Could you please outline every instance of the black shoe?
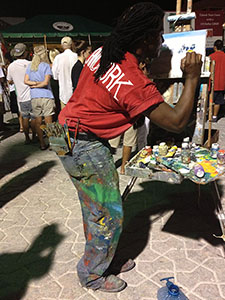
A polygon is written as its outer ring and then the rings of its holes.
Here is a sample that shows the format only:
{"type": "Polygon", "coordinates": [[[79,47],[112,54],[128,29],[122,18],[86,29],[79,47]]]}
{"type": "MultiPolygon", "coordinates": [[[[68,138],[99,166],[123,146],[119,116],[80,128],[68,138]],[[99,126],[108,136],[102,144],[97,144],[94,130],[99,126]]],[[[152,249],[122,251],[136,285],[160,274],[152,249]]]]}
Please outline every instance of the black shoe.
{"type": "Polygon", "coordinates": [[[49,145],[44,145],[46,146],[40,146],[40,149],[43,151],[49,148],[49,145]]]}

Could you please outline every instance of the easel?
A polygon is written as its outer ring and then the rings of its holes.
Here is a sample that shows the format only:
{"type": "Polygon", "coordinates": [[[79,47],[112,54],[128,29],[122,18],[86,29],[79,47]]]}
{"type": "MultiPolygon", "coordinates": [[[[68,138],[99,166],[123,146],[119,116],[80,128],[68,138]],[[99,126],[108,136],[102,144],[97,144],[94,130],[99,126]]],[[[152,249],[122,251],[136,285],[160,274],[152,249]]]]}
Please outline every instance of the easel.
{"type": "Polygon", "coordinates": [[[192,12],[192,0],[187,0],[187,7],[186,14],[181,14],[181,10],[182,0],[177,0],[176,7],[176,14],[177,15],[168,17],[168,22],[173,23],[174,23],[175,26],[174,31],[177,32],[186,31],[190,31],[191,29],[191,20],[195,18],[195,13],[192,12]]]}
{"type": "MultiPolygon", "coordinates": [[[[209,115],[209,119],[208,140],[204,147],[210,148],[212,143],[211,131],[212,127],[212,110],[214,79],[214,71],[215,65],[212,61],[211,74],[209,73],[204,76],[201,76],[200,80],[200,84],[202,84],[202,90],[201,95],[199,100],[200,104],[200,110],[197,114],[197,118],[196,125],[192,141],[193,142],[199,145],[204,145],[204,136],[206,117],[209,79],[211,79],[211,89],[210,100],[209,115]]],[[[125,201],[132,189],[138,177],[147,178],[151,181],[160,181],[176,183],[181,183],[183,179],[181,175],[174,172],[163,174],[166,172],[154,172],[154,170],[149,171],[149,174],[143,174],[145,169],[141,170],[136,170],[129,169],[129,174],[126,175],[132,176],[128,183],[122,195],[122,200],[125,201]]],[[[175,27],[175,30],[180,31],[186,31],[190,30],[190,16],[192,8],[192,0],[188,0],[187,5],[187,17],[183,14],[180,18],[181,4],[181,0],[177,0],[176,17],[176,23],[179,19],[179,25],[175,27]],[[186,20],[184,21],[182,25],[182,20],[186,20]]],[[[215,180],[211,183],[215,189],[217,201],[214,199],[218,218],[222,233],[220,237],[213,235],[218,238],[222,238],[225,242],[225,214],[223,210],[220,198],[219,190],[217,184],[215,180]]],[[[168,81],[172,84],[177,83],[183,83],[183,78],[161,78],[160,80],[168,81]]],[[[198,188],[198,204],[200,207],[200,184],[197,184],[198,188]]],[[[174,22],[174,18],[172,21],[174,22]]],[[[125,168],[126,171],[126,165],[125,168]]]]}

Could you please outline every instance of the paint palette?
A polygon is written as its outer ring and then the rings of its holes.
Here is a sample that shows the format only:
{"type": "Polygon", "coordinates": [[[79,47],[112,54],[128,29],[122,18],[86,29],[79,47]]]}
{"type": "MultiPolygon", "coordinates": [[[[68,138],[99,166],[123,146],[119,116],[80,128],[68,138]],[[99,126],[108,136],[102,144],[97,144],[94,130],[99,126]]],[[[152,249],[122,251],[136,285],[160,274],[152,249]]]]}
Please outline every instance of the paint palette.
{"type": "Polygon", "coordinates": [[[183,178],[179,173],[174,172],[169,168],[159,162],[155,156],[152,153],[149,147],[146,150],[146,147],[140,151],[129,161],[125,167],[125,175],[141,178],[147,178],[151,181],[159,181],[176,184],[180,184],[182,182],[183,178]]]}
{"type": "Polygon", "coordinates": [[[217,164],[217,159],[215,159],[211,158],[209,150],[205,148],[199,147],[199,149],[195,151],[194,155],[195,157],[195,161],[192,161],[188,164],[183,164],[180,157],[175,158],[171,159],[167,159],[166,157],[158,157],[159,162],[174,171],[180,173],[185,178],[189,179],[194,182],[200,184],[206,184],[215,180],[219,177],[223,175],[225,172],[225,165],[221,165],[221,166],[217,164]],[[194,171],[194,167],[196,164],[200,165],[204,170],[205,175],[201,178],[200,178],[196,176],[194,171]]]}
{"type": "Polygon", "coordinates": [[[168,182],[173,183],[181,183],[182,179],[188,179],[198,184],[206,184],[215,180],[221,176],[225,173],[225,165],[218,165],[216,159],[211,158],[209,149],[198,147],[198,149],[193,153],[192,160],[189,164],[182,163],[180,155],[175,155],[173,158],[169,157],[164,157],[156,156],[152,155],[150,148],[144,148],[138,152],[136,156],[129,161],[125,168],[125,174],[131,176],[143,178],[149,178],[153,180],[168,182]],[[200,178],[195,175],[194,168],[196,164],[201,166],[204,170],[204,175],[200,178]]]}

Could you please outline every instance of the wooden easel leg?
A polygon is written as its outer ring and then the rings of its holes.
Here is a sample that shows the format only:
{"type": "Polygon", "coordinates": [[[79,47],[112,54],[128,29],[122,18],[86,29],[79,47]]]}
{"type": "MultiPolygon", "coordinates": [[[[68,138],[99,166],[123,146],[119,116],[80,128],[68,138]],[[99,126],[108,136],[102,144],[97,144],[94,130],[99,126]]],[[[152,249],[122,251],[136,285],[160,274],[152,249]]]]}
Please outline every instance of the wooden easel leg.
{"type": "Polygon", "coordinates": [[[197,184],[198,196],[197,201],[198,209],[200,209],[201,194],[201,185],[199,184],[197,184]]]}

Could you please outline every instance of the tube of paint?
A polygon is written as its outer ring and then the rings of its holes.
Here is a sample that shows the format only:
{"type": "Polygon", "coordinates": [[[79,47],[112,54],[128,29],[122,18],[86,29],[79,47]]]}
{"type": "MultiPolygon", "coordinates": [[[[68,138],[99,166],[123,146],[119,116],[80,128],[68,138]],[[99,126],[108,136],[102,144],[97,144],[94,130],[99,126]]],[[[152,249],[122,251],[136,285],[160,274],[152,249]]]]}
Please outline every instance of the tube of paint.
{"type": "Polygon", "coordinates": [[[177,146],[174,146],[170,148],[168,152],[165,156],[165,157],[170,158],[174,156],[177,150],[177,146]]]}

